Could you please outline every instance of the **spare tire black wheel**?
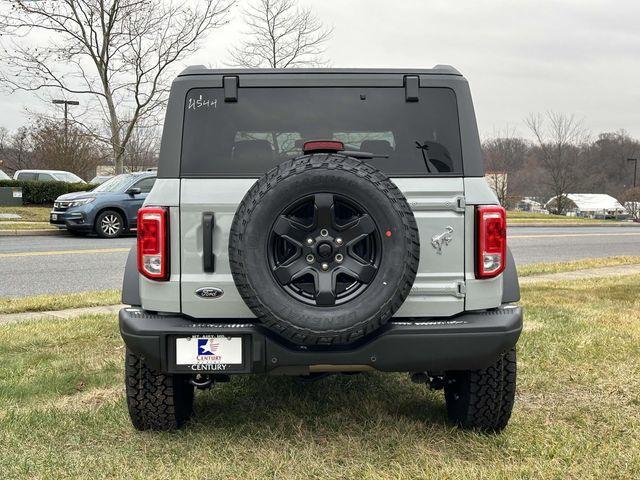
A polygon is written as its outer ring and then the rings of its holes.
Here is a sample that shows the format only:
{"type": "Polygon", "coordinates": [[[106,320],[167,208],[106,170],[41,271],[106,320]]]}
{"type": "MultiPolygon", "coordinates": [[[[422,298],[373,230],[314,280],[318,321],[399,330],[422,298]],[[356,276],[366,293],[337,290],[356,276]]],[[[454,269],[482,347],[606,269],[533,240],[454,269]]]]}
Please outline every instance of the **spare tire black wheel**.
{"type": "Polygon", "coordinates": [[[252,311],[265,326],[297,344],[305,345],[350,343],[370,333],[386,323],[403,303],[415,280],[419,259],[419,236],[414,216],[403,194],[384,174],[366,162],[338,154],[313,154],[282,163],[261,177],[246,194],[235,215],[230,234],[229,255],[232,274],[239,293],[252,311]]]}

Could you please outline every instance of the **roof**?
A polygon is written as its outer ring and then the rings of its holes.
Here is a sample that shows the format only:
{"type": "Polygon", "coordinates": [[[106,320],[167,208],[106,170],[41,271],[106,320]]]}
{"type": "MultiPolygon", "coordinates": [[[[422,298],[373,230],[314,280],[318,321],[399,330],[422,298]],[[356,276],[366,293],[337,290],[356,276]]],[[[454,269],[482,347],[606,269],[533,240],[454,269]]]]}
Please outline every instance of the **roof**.
{"type": "MultiPolygon", "coordinates": [[[[625,208],[612,196],[605,194],[568,194],[564,196],[574,203],[579,210],[584,211],[622,210],[625,208]]],[[[558,197],[553,197],[547,202],[546,206],[558,197]]]]}
{"type": "Polygon", "coordinates": [[[220,69],[210,69],[203,65],[195,65],[185,68],[178,76],[197,75],[222,75],[281,74],[379,74],[432,75],[450,75],[463,76],[455,67],[448,65],[437,65],[430,69],[417,69],[413,68],[403,69],[386,69],[364,68],[315,68],[299,69],[295,68],[281,69],[244,69],[240,68],[220,69]]]}

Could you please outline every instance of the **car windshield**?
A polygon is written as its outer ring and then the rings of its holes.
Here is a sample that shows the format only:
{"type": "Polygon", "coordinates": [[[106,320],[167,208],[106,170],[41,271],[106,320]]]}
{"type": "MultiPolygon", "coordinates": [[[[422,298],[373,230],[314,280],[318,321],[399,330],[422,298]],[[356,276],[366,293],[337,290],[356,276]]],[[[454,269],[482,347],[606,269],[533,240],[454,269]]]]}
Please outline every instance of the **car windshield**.
{"type": "Polygon", "coordinates": [[[93,190],[95,192],[115,192],[123,190],[126,186],[130,184],[133,178],[133,176],[129,174],[121,174],[110,179],[100,185],[93,190]]]}
{"type": "Polygon", "coordinates": [[[68,172],[57,172],[52,175],[57,179],[66,182],[73,183],[77,183],[84,182],[84,180],[78,176],[72,173],[68,172]]]}

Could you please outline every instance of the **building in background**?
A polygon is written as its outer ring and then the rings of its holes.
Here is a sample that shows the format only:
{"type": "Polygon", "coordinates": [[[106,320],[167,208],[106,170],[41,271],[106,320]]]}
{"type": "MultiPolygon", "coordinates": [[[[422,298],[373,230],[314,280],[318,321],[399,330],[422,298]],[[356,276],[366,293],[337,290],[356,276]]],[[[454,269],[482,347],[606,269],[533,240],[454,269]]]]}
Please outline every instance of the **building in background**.
{"type": "MultiPolygon", "coordinates": [[[[627,212],[625,208],[618,200],[611,196],[606,194],[568,194],[564,196],[569,201],[569,205],[567,209],[567,215],[589,218],[620,218],[626,216],[627,212]]],[[[545,205],[546,210],[554,211],[557,197],[552,197],[545,205]]]]}

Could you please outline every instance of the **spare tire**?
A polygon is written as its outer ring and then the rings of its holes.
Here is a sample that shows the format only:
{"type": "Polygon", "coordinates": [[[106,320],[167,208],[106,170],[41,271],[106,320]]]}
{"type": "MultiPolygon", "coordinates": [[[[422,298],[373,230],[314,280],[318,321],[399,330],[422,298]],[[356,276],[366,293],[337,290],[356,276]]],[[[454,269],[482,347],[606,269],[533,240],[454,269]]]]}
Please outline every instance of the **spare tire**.
{"type": "Polygon", "coordinates": [[[236,287],[249,308],[265,326],[288,340],[301,345],[327,345],[348,344],[372,332],[386,323],[403,303],[415,280],[419,259],[419,236],[414,216],[405,198],[389,178],[365,161],[338,154],[312,154],[282,163],[261,177],[246,194],[234,217],[229,244],[230,265],[236,287]]]}

